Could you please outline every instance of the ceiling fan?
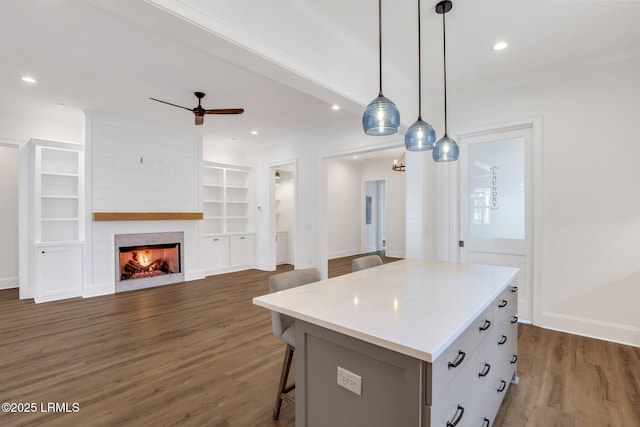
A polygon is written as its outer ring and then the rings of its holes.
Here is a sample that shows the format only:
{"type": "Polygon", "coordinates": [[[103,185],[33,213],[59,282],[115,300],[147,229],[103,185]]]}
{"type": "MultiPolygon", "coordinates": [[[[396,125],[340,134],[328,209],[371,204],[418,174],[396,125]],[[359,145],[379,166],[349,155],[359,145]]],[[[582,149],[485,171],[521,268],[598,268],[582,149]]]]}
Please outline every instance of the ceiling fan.
{"type": "Polygon", "coordinates": [[[185,109],[194,113],[195,117],[195,125],[202,125],[204,120],[204,114],[242,114],[245,110],[242,108],[212,109],[206,109],[201,106],[201,100],[206,94],[202,92],[195,92],[194,94],[198,99],[198,103],[197,107],[189,108],[171,103],[154,98],[149,99],[156,101],[177,107],[185,109]]]}

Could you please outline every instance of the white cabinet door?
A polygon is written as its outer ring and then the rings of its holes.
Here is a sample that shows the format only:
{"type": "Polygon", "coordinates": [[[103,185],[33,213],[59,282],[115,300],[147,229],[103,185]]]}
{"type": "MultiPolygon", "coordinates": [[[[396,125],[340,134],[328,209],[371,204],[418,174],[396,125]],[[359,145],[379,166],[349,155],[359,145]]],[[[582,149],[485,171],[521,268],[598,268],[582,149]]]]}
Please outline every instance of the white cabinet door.
{"type": "Polygon", "coordinates": [[[227,269],[229,266],[229,237],[206,237],[204,240],[204,252],[205,256],[204,265],[205,274],[211,274],[217,271],[227,269]]]}
{"type": "Polygon", "coordinates": [[[231,236],[229,243],[229,263],[231,268],[238,267],[249,266],[253,265],[255,256],[254,241],[254,235],[238,235],[236,236],[231,236]]]}
{"type": "Polygon", "coordinates": [[[39,245],[35,246],[36,273],[35,276],[35,293],[34,298],[37,303],[42,302],[55,300],[72,297],[81,296],[82,292],[83,260],[83,248],[82,244],[66,244],[62,245],[39,245]]]}

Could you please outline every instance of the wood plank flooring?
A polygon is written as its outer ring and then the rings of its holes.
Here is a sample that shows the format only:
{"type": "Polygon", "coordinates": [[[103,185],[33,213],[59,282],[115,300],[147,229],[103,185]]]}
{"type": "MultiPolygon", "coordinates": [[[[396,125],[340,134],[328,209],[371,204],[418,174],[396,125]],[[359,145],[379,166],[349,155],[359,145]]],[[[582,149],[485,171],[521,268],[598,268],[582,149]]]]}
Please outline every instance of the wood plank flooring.
{"type": "MultiPolygon", "coordinates": [[[[268,272],[248,271],[208,277],[202,280],[87,299],[75,299],[35,305],[31,300],[19,301],[16,289],[0,291],[0,402],[37,403],[36,413],[0,413],[0,426],[241,426],[295,426],[294,408],[284,403],[279,422],[272,421],[271,416],[285,344],[272,336],[270,312],[251,303],[252,297],[268,293],[268,272]],[[78,412],[41,411],[40,405],[48,402],[69,403],[79,403],[78,412]]],[[[520,326],[519,386],[511,386],[495,426],[640,426],[640,349],[545,330],[529,326],[520,326]]],[[[349,272],[352,256],[330,261],[330,277],[349,272]]],[[[278,272],[290,270],[291,266],[278,266],[278,272]]]]}

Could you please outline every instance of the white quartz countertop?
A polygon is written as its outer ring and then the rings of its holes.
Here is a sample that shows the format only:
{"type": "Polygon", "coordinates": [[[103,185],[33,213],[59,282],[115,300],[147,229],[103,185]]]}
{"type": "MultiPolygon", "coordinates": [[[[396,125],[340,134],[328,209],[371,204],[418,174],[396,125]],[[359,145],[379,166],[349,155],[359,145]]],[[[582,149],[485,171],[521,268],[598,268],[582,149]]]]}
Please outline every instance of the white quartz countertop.
{"type": "Polygon", "coordinates": [[[394,262],[283,291],[253,298],[255,304],[358,339],[432,363],[461,333],[511,282],[519,271],[515,268],[418,260],[403,260],[394,262]]]}

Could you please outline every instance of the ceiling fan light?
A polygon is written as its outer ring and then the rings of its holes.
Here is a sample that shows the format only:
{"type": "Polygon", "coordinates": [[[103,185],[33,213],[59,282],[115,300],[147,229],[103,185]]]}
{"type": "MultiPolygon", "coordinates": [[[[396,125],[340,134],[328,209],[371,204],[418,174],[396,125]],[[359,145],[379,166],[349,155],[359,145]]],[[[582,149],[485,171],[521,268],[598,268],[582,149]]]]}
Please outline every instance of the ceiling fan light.
{"type": "Polygon", "coordinates": [[[400,114],[395,104],[391,101],[382,95],[380,95],[370,103],[364,113],[362,122],[364,131],[368,135],[379,136],[395,134],[398,130],[400,125],[400,114]]]}
{"type": "Polygon", "coordinates": [[[432,156],[434,161],[439,162],[449,162],[457,160],[459,155],[459,148],[455,140],[445,135],[433,145],[433,149],[432,156]]]}
{"type": "Polygon", "coordinates": [[[435,131],[431,125],[419,118],[415,123],[410,126],[405,135],[405,148],[409,151],[426,151],[431,150],[435,141],[435,131]]]}

